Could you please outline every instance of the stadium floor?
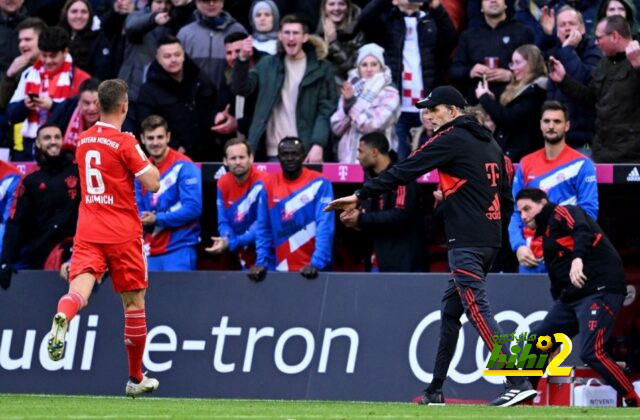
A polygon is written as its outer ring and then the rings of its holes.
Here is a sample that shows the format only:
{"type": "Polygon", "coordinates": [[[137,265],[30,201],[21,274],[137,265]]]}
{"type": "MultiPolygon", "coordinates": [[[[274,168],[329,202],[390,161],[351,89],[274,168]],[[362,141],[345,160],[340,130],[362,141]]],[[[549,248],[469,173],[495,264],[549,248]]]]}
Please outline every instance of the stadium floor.
{"type": "Polygon", "coordinates": [[[596,418],[607,419],[640,418],[639,409],[622,409],[520,406],[509,408],[493,408],[476,405],[449,405],[442,407],[427,407],[408,403],[298,401],[195,399],[142,397],[134,400],[123,397],[0,394],[0,419],[45,419],[58,418],[81,419],[153,419],[157,418],[196,419],[212,418],[220,419],[345,419],[366,418],[403,419],[407,418],[478,419],[524,419],[535,418],[554,419],[579,419],[596,418]]]}

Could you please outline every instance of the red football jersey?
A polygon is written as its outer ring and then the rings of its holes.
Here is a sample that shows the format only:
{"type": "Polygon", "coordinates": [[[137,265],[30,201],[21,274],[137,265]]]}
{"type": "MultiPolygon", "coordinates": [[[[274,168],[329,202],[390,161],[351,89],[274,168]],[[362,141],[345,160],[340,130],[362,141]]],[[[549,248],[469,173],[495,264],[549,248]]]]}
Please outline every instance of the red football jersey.
{"type": "Polygon", "coordinates": [[[131,134],[121,132],[111,125],[98,121],[94,126],[82,133],[77,140],[76,158],[80,175],[82,196],[80,206],[76,236],[84,241],[98,243],[119,243],[142,237],[142,229],[135,198],[134,185],[134,177],[142,174],[151,168],[151,164],[135,138],[131,134]]]}

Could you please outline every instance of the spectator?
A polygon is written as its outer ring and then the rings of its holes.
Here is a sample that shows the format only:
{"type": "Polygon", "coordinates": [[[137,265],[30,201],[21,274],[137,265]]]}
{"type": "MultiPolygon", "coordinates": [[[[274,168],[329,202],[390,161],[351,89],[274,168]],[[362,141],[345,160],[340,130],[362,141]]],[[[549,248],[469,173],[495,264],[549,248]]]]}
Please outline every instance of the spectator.
{"type": "MultiPolygon", "coordinates": [[[[569,6],[563,6],[556,14],[556,32],[557,36],[555,46],[549,53],[564,64],[568,73],[578,81],[586,85],[591,79],[591,73],[598,63],[602,56],[593,39],[587,35],[581,14],[569,6]]],[[[571,130],[567,133],[566,140],[568,145],[585,153],[591,154],[590,145],[595,129],[595,108],[591,106],[584,106],[574,101],[561,92],[556,84],[549,80],[547,87],[547,99],[560,101],[567,107],[571,120],[571,130]]]]}
{"type": "Polygon", "coordinates": [[[17,25],[27,17],[27,9],[23,6],[24,0],[0,0],[0,75],[4,74],[7,69],[15,58],[20,54],[18,47],[18,33],[16,29],[17,25]]]}
{"type": "Polygon", "coordinates": [[[196,21],[189,24],[181,29],[178,33],[178,37],[184,47],[185,51],[208,79],[211,84],[218,89],[223,82],[223,75],[225,66],[224,53],[224,36],[234,32],[246,32],[245,28],[240,24],[228,13],[223,10],[225,0],[195,0],[197,10],[195,12],[196,21]]]}
{"type": "MultiPolygon", "coordinates": [[[[472,28],[482,26],[485,22],[483,9],[482,6],[482,0],[466,0],[466,19],[468,28],[472,28]]],[[[509,19],[513,18],[515,14],[516,6],[516,0],[506,0],[506,14],[509,19]]]]}
{"type": "Polygon", "coordinates": [[[272,0],[254,0],[251,6],[250,13],[250,25],[252,29],[253,47],[257,50],[273,55],[277,53],[278,24],[280,20],[280,14],[277,6],[272,0]]]}
{"type": "Polygon", "coordinates": [[[70,151],[62,148],[62,132],[57,126],[45,124],[38,129],[36,144],[39,151],[38,162],[40,169],[24,177],[17,189],[14,207],[10,212],[5,231],[1,260],[2,264],[0,275],[9,275],[14,268],[33,269],[42,269],[47,258],[57,244],[75,234],[80,196],[80,186],[78,168],[74,161],[74,154],[70,151]]]}
{"type": "Polygon", "coordinates": [[[88,0],[67,0],[62,10],[59,25],[67,31],[71,37],[69,51],[76,65],[91,75],[101,80],[110,79],[115,73],[114,62],[115,58],[111,54],[111,46],[107,38],[99,28],[95,28],[94,15],[91,4],[88,0]]]}
{"type": "MultiPolygon", "coordinates": [[[[80,84],[91,76],[75,66],[68,51],[69,43],[69,36],[64,29],[57,27],[49,27],[42,31],[38,40],[40,55],[32,66],[23,71],[17,87],[10,101],[7,112],[10,121],[14,124],[24,120],[23,126],[20,132],[22,139],[22,151],[14,151],[13,160],[35,160],[34,144],[37,130],[49,117],[53,105],[78,94],[80,84]]],[[[14,147],[20,139],[14,139],[14,147]]]]}
{"type": "Polygon", "coordinates": [[[541,106],[546,97],[547,71],[542,54],[536,46],[528,44],[518,47],[514,52],[509,66],[513,74],[512,80],[497,101],[490,89],[488,81],[480,81],[476,89],[476,94],[480,103],[496,125],[495,137],[506,155],[514,162],[520,161],[521,157],[539,148],[542,144],[542,137],[538,128],[541,106]]]}
{"type": "Polygon", "coordinates": [[[202,212],[202,191],[200,171],[188,157],[169,147],[170,135],[167,123],[161,116],[151,115],[141,122],[141,141],[148,153],[152,162],[160,172],[160,189],[154,193],[147,191],[136,178],[135,183],[136,200],[144,231],[144,239],[149,271],[188,271],[196,269],[196,246],[199,242],[200,228],[198,220],[202,212]]]}
{"type": "Polygon", "coordinates": [[[433,125],[430,120],[426,117],[427,112],[425,109],[421,109],[419,114],[422,125],[419,127],[414,129],[412,136],[411,150],[414,151],[424,144],[434,133],[434,129],[433,125]]]}
{"type": "MultiPolygon", "coordinates": [[[[599,205],[595,167],[589,158],[567,145],[566,136],[571,126],[567,109],[564,105],[556,101],[548,101],[543,104],[540,126],[545,142],[544,148],[524,156],[515,173],[512,189],[514,197],[524,188],[543,188],[553,202],[557,203],[577,205],[596,221],[599,205]]],[[[514,211],[509,224],[509,237],[512,250],[516,253],[520,266],[519,271],[525,273],[537,272],[542,273],[546,271],[542,249],[542,237],[535,237],[535,231],[525,226],[518,211],[514,211]]]]}
{"type": "Polygon", "coordinates": [[[334,213],[323,212],[323,208],[333,200],[333,193],[331,183],[316,172],[303,167],[305,152],[303,142],[295,137],[286,137],[278,144],[278,157],[283,171],[269,176],[266,181],[265,192],[261,197],[258,206],[258,226],[256,236],[257,262],[249,271],[249,277],[255,281],[263,280],[267,268],[287,272],[299,271],[306,278],[315,278],[320,270],[328,269],[332,259],[332,249],[335,224],[334,213]]]}
{"type": "Polygon", "coordinates": [[[91,78],[84,81],[80,86],[80,91],[78,95],[68,99],[54,106],[51,117],[48,122],[56,125],[64,130],[63,145],[77,146],[77,139],[80,133],[88,129],[96,123],[100,117],[100,108],[98,98],[98,87],[100,82],[96,78],[91,78]]]}
{"type": "Polygon", "coordinates": [[[567,73],[563,64],[552,56],[550,60],[553,70],[550,74],[551,79],[560,86],[561,91],[579,103],[588,106],[596,105],[596,129],[593,141],[593,157],[596,162],[619,163],[640,161],[640,143],[638,139],[640,132],[640,80],[637,76],[640,65],[640,46],[637,41],[632,40],[630,28],[626,20],[620,16],[610,16],[597,23],[595,38],[597,44],[604,56],[593,71],[591,80],[587,86],[577,81],[567,73]]]}
{"type": "MultiPolygon", "coordinates": [[[[373,241],[372,265],[374,270],[382,272],[419,272],[424,270],[423,259],[424,214],[420,201],[420,193],[418,184],[415,180],[384,193],[380,197],[364,200],[359,208],[342,212],[339,219],[348,228],[360,230],[373,241]]],[[[393,165],[397,159],[394,152],[389,150],[389,140],[380,132],[372,132],[361,137],[358,149],[358,161],[369,176],[375,177],[393,165]]]]}
{"type": "Polygon", "coordinates": [[[322,0],[320,7],[320,18],[316,32],[320,36],[322,37],[329,48],[327,59],[332,64],[337,83],[340,85],[347,79],[347,73],[354,67],[358,49],[364,44],[364,34],[359,31],[358,24],[358,19],[361,13],[361,9],[349,0],[322,0]]]}
{"type": "Polygon", "coordinates": [[[640,36],[640,30],[637,19],[637,13],[636,6],[632,1],[626,0],[603,0],[600,4],[597,14],[597,20],[598,22],[607,17],[617,15],[625,18],[630,27],[632,38],[637,40],[640,36]]]}
{"type": "Polygon", "coordinates": [[[522,45],[534,43],[534,36],[531,29],[507,16],[507,7],[504,0],[482,0],[481,10],[485,21],[479,26],[469,28],[462,33],[449,73],[451,80],[460,86],[470,103],[476,103],[474,92],[475,82],[486,78],[491,91],[495,97],[500,97],[506,86],[511,80],[512,75],[508,68],[508,64],[514,51],[522,45]]]}
{"type": "Polygon", "coordinates": [[[19,171],[12,165],[6,162],[0,160],[0,255],[2,255],[2,244],[5,232],[6,225],[14,201],[15,193],[21,177],[19,171]]]}
{"type": "Polygon", "coordinates": [[[379,131],[389,140],[392,149],[397,148],[397,140],[394,127],[399,113],[400,97],[398,92],[392,83],[390,70],[385,64],[383,54],[384,50],[376,44],[365,44],[358,52],[356,68],[349,72],[349,80],[343,83],[342,92],[337,111],[331,116],[331,125],[333,133],[341,138],[338,147],[338,157],[340,163],[355,163],[360,140],[363,134],[379,131]]]}
{"type": "Polygon", "coordinates": [[[257,100],[253,118],[249,131],[248,142],[258,157],[266,156],[271,160],[276,160],[279,139],[293,135],[302,139],[304,147],[308,152],[304,162],[319,163],[323,161],[323,151],[327,144],[330,133],[330,117],[335,109],[337,101],[333,72],[329,63],[325,60],[326,48],[320,40],[309,36],[308,27],[302,18],[294,15],[287,15],[281,21],[279,39],[283,52],[275,56],[264,57],[257,66],[249,71],[249,58],[253,52],[251,36],[244,41],[242,50],[233,68],[232,75],[232,89],[237,95],[248,96],[257,91],[257,100]]]}
{"type": "Polygon", "coordinates": [[[38,46],[39,35],[47,25],[39,18],[27,18],[15,27],[18,34],[18,45],[20,53],[12,62],[0,82],[0,110],[4,110],[8,104],[11,97],[16,89],[22,73],[25,69],[34,64],[40,53],[38,46]]]}
{"type": "Polygon", "coordinates": [[[123,63],[119,70],[118,77],[126,82],[129,88],[129,98],[135,107],[140,88],[143,83],[145,68],[153,61],[159,39],[172,33],[169,23],[171,19],[171,2],[167,0],[152,0],[143,10],[131,12],[126,19],[124,28],[126,40],[123,63]]]}
{"type": "Polygon", "coordinates": [[[403,159],[410,153],[410,129],[421,125],[416,103],[435,87],[443,84],[451,53],[457,43],[458,35],[446,11],[441,5],[440,0],[431,0],[426,11],[420,10],[421,3],[412,3],[407,0],[373,0],[364,8],[359,20],[367,38],[376,42],[384,48],[386,63],[391,70],[393,81],[401,93],[401,113],[396,126],[399,159],[403,159]]]}
{"type": "Polygon", "coordinates": [[[264,193],[264,184],[266,180],[266,173],[259,171],[252,167],[254,157],[248,144],[245,139],[235,138],[226,142],[224,148],[224,165],[228,168],[228,172],[219,179],[217,185],[217,221],[219,237],[212,237],[213,243],[211,247],[204,249],[215,256],[226,251],[237,253],[241,267],[245,270],[254,265],[256,260],[255,243],[256,234],[259,196],[264,193]]]}
{"type": "MultiPolygon", "coordinates": [[[[250,36],[243,32],[236,32],[225,36],[225,57],[227,64],[225,72],[225,82],[220,88],[217,108],[224,110],[217,113],[214,122],[213,131],[221,135],[238,135],[247,138],[254,111],[257,96],[257,92],[254,92],[250,95],[246,97],[233,94],[231,83],[233,67],[242,49],[243,41],[250,36]]],[[[261,58],[268,54],[257,50],[254,46],[252,53],[249,59],[249,65],[252,69],[261,58]]]]}
{"type": "MultiPolygon", "coordinates": [[[[94,11],[100,21],[100,26],[111,47],[111,53],[112,67],[114,71],[117,75],[123,63],[126,40],[124,29],[126,20],[128,16],[138,10],[138,3],[143,8],[147,6],[147,0],[105,0],[104,8],[99,8],[93,1],[94,7],[94,11]]],[[[171,0],[163,0],[169,2],[171,0]]]]}
{"type": "Polygon", "coordinates": [[[214,121],[214,105],[217,93],[204,73],[200,71],[193,61],[186,57],[180,41],[175,36],[167,35],[159,40],[155,59],[148,68],[147,80],[141,87],[137,103],[136,117],[140,122],[151,115],[161,115],[167,122],[171,135],[170,147],[184,153],[195,161],[219,160],[220,156],[211,128],[214,121]]]}
{"type": "Polygon", "coordinates": [[[524,0],[518,0],[515,18],[532,29],[534,33],[535,44],[542,49],[545,45],[554,40],[553,30],[555,21],[560,9],[566,6],[572,8],[581,15],[582,23],[585,27],[587,32],[591,33],[595,24],[596,10],[596,0],[560,0],[552,2],[548,2],[524,0]]]}

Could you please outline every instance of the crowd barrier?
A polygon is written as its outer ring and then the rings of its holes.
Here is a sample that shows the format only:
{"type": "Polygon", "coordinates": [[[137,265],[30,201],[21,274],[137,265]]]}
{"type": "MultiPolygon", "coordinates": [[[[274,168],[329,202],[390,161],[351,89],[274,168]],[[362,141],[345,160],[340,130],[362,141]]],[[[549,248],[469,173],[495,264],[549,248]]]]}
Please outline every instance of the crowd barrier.
{"type": "MultiPolygon", "coordinates": [[[[315,280],[306,280],[296,273],[270,273],[262,283],[252,283],[242,272],[192,272],[188,273],[151,273],[147,301],[148,344],[144,358],[145,370],[161,381],[156,396],[234,398],[396,401],[410,401],[431,381],[440,325],[440,300],[448,278],[446,274],[365,274],[323,273],[315,280]]],[[[68,287],[54,272],[24,271],[16,275],[10,290],[0,292],[0,393],[106,394],[123,395],[127,376],[122,307],[108,280],[95,291],[89,304],[71,324],[65,358],[55,363],[48,359],[46,348],[51,319],[58,299],[68,287]]],[[[487,284],[488,294],[495,315],[504,333],[527,332],[544,317],[551,304],[548,280],[545,275],[490,275],[487,284]]],[[[489,354],[466,317],[444,391],[447,397],[474,400],[490,400],[502,391],[502,378],[481,376],[489,354]]]]}
{"type": "MultiPolygon", "coordinates": [[[[599,184],[613,184],[640,183],[640,164],[596,164],[596,168],[597,180],[599,184]]],[[[331,183],[361,183],[364,179],[364,174],[361,166],[357,164],[325,163],[306,166],[321,172],[331,183]]],[[[226,172],[221,162],[206,162],[197,164],[202,168],[204,182],[215,180],[226,172]]],[[[279,163],[256,163],[253,165],[262,171],[270,173],[281,171],[279,163]]],[[[26,174],[37,168],[36,162],[13,162],[21,173],[26,174]]],[[[438,174],[435,170],[421,176],[418,181],[422,183],[429,183],[436,184],[439,180],[438,174]]]]}

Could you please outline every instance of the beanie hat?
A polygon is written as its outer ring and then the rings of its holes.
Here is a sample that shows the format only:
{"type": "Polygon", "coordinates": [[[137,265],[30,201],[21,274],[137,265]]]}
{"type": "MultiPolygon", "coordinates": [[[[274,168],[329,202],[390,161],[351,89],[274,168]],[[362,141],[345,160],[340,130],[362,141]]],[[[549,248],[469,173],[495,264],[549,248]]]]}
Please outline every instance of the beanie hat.
{"type": "Polygon", "coordinates": [[[358,54],[357,58],[356,65],[359,65],[367,56],[371,56],[377,59],[380,63],[383,68],[385,66],[384,55],[384,48],[383,48],[377,44],[373,43],[369,43],[364,45],[358,50],[358,54]]]}

